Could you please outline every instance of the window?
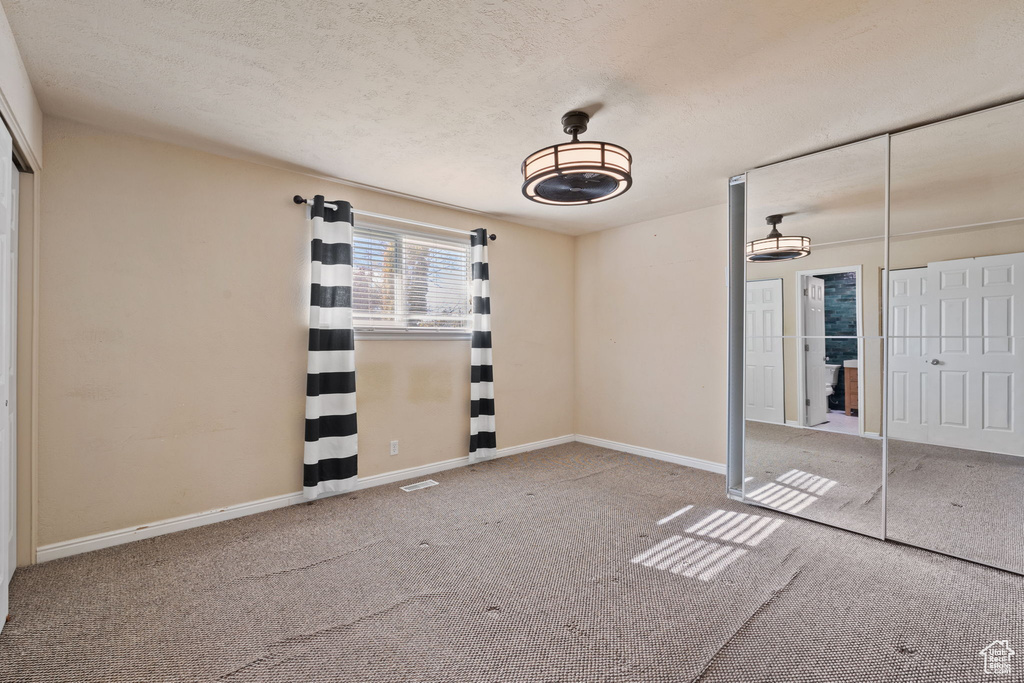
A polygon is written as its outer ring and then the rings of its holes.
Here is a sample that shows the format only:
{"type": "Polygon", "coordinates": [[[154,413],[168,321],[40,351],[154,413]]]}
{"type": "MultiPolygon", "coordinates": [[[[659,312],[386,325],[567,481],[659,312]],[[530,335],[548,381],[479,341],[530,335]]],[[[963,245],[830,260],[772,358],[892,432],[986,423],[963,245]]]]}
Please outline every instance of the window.
{"type": "Polygon", "coordinates": [[[379,332],[466,333],[471,329],[470,282],[470,248],[468,236],[463,239],[407,232],[389,228],[356,225],[353,234],[353,317],[356,330],[379,332]]]}

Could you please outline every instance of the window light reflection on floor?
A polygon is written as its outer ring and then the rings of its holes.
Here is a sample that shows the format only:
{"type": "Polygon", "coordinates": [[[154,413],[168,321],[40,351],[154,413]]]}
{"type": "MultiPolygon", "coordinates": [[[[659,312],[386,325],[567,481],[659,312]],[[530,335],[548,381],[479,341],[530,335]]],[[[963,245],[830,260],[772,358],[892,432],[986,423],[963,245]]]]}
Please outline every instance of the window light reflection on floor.
{"type": "Polygon", "coordinates": [[[838,483],[834,480],[828,479],[824,477],[816,475],[799,470],[791,470],[775,480],[781,483],[815,494],[820,495],[825,493],[838,483]]]}
{"type": "MultiPolygon", "coordinates": [[[[784,524],[784,520],[756,514],[717,509],[687,527],[683,533],[671,536],[632,558],[632,563],[708,582],[731,564],[759,545],[784,524]]],[[[795,469],[789,471],[748,494],[746,498],[776,510],[794,513],[802,510],[817,500],[838,483],[834,480],[795,469]]],[[[657,526],[662,526],[684,515],[694,508],[688,505],[657,521],[657,526]]],[[[752,477],[747,477],[744,482],[752,481],[752,477]]]]}
{"type": "Polygon", "coordinates": [[[750,493],[745,498],[766,506],[785,512],[798,513],[817,500],[835,486],[837,482],[828,478],[810,473],[801,470],[793,469],[776,478],[775,482],[763,485],[750,493]]]}
{"type": "Polygon", "coordinates": [[[706,581],[714,577],[730,564],[747,553],[746,549],[691,537],[684,537],[676,535],[669,538],[634,558],[632,562],[677,574],[706,581]]]}
{"type": "MultiPolygon", "coordinates": [[[[684,535],[674,535],[632,558],[633,563],[704,581],[708,581],[748,552],[747,548],[741,546],[755,547],[782,525],[784,520],[750,514],[716,510],[688,528],[684,535]]],[[[676,518],[693,507],[688,506],[669,517],[676,518]]]]}

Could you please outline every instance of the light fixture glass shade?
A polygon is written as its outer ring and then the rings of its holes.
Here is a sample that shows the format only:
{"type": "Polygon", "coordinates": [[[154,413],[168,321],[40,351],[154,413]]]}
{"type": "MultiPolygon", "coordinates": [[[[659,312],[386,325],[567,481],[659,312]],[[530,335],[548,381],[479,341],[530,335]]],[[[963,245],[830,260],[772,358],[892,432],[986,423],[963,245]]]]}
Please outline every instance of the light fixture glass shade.
{"type": "Polygon", "coordinates": [[[556,205],[573,205],[590,204],[610,199],[623,193],[631,187],[631,154],[623,147],[609,143],[573,141],[544,148],[528,156],[521,165],[524,178],[522,192],[527,198],[537,202],[556,205]]]}
{"type": "Polygon", "coordinates": [[[746,260],[752,262],[790,260],[808,256],[811,252],[810,238],[805,236],[784,236],[773,230],[774,235],[770,235],[766,238],[752,241],[746,244],[746,260]]]}

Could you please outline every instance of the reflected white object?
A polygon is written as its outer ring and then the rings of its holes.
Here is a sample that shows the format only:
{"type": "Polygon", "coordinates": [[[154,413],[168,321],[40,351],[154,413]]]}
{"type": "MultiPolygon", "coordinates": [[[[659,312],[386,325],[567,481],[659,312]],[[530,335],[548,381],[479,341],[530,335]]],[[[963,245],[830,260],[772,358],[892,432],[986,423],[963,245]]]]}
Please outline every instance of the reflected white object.
{"type": "Polygon", "coordinates": [[[1024,257],[1022,252],[928,262],[926,267],[893,271],[891,279],[890,314],[894,336],[891,345],[889,367],[889,437],[950,447],[1017,455],[1024,455],[1024,387],[1020,379],[1024,364],[1024,353],[1013,335],[1024,313],[1024,257]]]}
{"type": "Polygon", "coordinates": [[[825,364],[826,374],[826,382],[825,393],[826,397],[834,394],[836,385],[838,381],[840,365],[834,364],[825,364]]]}
{"type": "Polygon", "coordinates": [[[856,359],[852,360],[847,360],[843,362],[843,367],[848,368],[857,368],[859,367],[858,363],[860,362],[856,359]]]}
{"type": "Polygon", "coordinates": [[[749,419],[780,424],[785,424],[785,392],[783,334],[783,279],[776,278],[749,282],[746,286],[746,340],[745,363],[745,417],[749,419]]]}

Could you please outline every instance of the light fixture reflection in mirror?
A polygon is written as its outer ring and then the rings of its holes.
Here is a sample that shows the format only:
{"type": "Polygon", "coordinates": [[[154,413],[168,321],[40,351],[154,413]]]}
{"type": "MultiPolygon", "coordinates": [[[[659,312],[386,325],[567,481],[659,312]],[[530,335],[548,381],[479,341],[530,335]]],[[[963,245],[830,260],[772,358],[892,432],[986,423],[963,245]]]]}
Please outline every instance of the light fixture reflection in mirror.
{"type": "Polygon", "coordinates": [[[805,236],[785,236],[779,231],[777,226],[782,222],[783,214],[774,214],[766,217],[767,224],[771,226],[771,230],[766,238],[751,241],[746,244],[746,260],[750,262],[757,262],[791,260],[806,257],[811,253],[810,238],[805,236]]]}

